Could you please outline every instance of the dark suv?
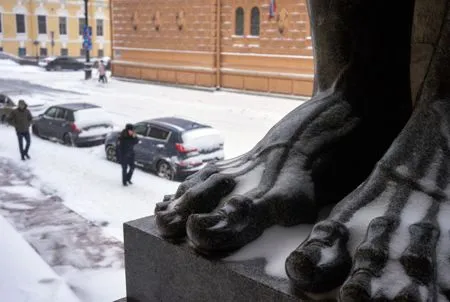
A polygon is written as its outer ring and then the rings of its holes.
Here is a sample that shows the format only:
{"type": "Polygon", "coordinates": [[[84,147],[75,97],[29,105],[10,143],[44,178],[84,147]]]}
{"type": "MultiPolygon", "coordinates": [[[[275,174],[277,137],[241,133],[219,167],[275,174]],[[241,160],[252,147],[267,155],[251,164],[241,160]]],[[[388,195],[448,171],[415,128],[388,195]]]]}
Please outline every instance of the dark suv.
{"type": "Polygon", "coordinates": [[[113,129],[113,124],[109,115],[101,107],[87,103],[70,103],[66,104],[61,104],[49,107],[44,114],[39,115],[33,122],[32,131],[36,136],[58,141],[62,142],[67,145],[76,146],[84,145],[103,144],[105,138],[113,129]]]}
{"type": "MultiPolygon", "coordinates": [[[[224,159],[224,142],[222,137],[219,132],[212,127],[184,119],[171,117],[146,120],[133,125],[140,140],[139,144],[135,146],[136,164],[148,170],[155,171],[158,176],[171,180],[175,179],[182,180],[201,169],[208,163],[224,159]]],[[[107,159],[111,161],[117,161],[116,156],[116,145],[120,132],[113,132],[105,139],[105,148],[107,159]]]]}

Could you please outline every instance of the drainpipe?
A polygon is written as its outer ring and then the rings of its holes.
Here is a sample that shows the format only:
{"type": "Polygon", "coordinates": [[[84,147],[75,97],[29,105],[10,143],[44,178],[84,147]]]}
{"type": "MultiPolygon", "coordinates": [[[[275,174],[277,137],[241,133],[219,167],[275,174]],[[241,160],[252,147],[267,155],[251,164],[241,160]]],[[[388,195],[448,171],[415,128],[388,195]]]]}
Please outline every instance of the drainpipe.
{"type": "Polygon", "coordinates": [[[221,76],[220,72],[221,58],[221,4],[220,0],[216,0],[216,6],[217,4],[216,13],[216,67],[216,90],[219,90],[221,86],[221,76]]]}
{"type": "Polygon", "coordinates": [[[109,30],[110,36],[110,49],[111,67],[111,74],[112,72],[112,64],[114,59],[113,42],[113,36],[114,38],[113,29],[113,0],[109,0],[109,12],[110,26],[109,30]]]}
{"type": "Polygon", "coordinates": [[[30,24],[30,34],[28,33],[28,29],[29,28],[25,28],[27,36],[25,43],[25,48],[27,48],[28,40],[29,37],[32,41],[33,45],[36,45],[35,49],[36,53],[35,56],[38,63],[39,59],[39,49],[38,44],[33,43],[36,41],[37,43],[38,39],[38,27],[37,29],[35,38],[33,40],[34,30],[34,22],[33,24],[34,18],[34,12],[32,9],[32,1],[29,1],[29,14],[25,16],[26,21],[25,26],[27,27],[28,23],[29,20],[30,24]]]}

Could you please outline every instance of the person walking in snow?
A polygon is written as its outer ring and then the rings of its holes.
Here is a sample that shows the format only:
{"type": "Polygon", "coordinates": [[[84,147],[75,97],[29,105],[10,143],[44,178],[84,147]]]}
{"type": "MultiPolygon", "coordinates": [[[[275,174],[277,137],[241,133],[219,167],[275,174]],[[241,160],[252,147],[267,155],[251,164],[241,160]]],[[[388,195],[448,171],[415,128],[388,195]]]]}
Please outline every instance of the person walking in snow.
{"type": "Polygon", "coordinates": [[[125,128],[121,133],[118,140],[117,147],[117,153],[119,161],[122,167],[122,182],[124,186],[132,184],[132,178],[135,166],[135,157],[134,146],[140,142],[135,132],[132,124],[127,124],[125,128]]]}
{"type": "Polygon", "coordinates": [[[28,154],[31,142],[30,133],[29,129],[32,123],[32,116],[30,112],[27,108],[27,105],[24,100],[19,100],[18,104],[18,108],[17,108],[10,113],[7,119],[8,123],[15,127],[18,139],[21,158],[23,160],[31,158],[28,154]],[[24,146],[23,140],[25,140],[26,145],[24,146]]]}
{"type": "Polygon", "coordinates": [[[98,68],[99,78],[99,82],[107,83],[106,70],[106,66],[104,64],[103,60],[100,60],[98,68]]]}

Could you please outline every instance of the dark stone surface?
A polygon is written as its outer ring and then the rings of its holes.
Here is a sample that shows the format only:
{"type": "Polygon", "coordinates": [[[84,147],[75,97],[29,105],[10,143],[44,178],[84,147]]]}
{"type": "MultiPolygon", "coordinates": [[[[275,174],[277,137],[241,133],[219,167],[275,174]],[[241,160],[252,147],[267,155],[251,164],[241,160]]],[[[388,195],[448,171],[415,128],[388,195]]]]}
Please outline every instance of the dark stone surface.
{"type": "MultiPolygon", "coordinates": [[[[314,51],[315,76],[313,98],[288,114],[249,152],[237,158],[211,164],[182,183],[175,194],[166,198],[154,208],[159,231],[165,238],[182,240],[186,238],[194,249],[204,254],[217,255],[238,249],[260,236],[266,228],[276,224],[286,226],[314,221],[319,209],[325,205],[336,205],[327,221],[318,222],[308,238],[288,257],[286,264],[287,275],[296,287],[308,292],[321,293],[340,286],[340,301],[414,301],[420,299],[431,301],[443,301],[442,294],[450,301],[450,283],[445,277],[450,274],[450,263],[447,250],[441,248],[450,231],[439,219],[446,207],[450,206],[450,26],[450,0],[393,1],[388,5],[382,1],[342,0],[308,0],[314,51]],[[405,218],[405,211],[424,212],[424,217],[405,218]],[[388,280],[399,280],[403,285],[399,289],[388,280]],[[380,208],[368,216],[366,210],[380,208]],[[395,246],[402,240],[406,240],[405,246],[395,246]],[[398,257],[389,251],[398,249],[398,257]],[[259,179],[252,174],[256,169],[259,179]]],[[[224,273],[217,271],[217,278],[222,278],[224,273]]]]}
{"type": "Polygon", "coordinates": [[[288,280],[274,278],[264,273],[264,260],[259,260],[240,262],[228,262],[209,260],[197,254],[184,243],[180,244],[173,244],[161,238],[155,224],[154,217],[147,217],[124,224],[127,302],[144,302],[167,301],[200,302],[204,301],[225,302],[273,301],[282,302],[301,301],[290,289],[288,280]]]}

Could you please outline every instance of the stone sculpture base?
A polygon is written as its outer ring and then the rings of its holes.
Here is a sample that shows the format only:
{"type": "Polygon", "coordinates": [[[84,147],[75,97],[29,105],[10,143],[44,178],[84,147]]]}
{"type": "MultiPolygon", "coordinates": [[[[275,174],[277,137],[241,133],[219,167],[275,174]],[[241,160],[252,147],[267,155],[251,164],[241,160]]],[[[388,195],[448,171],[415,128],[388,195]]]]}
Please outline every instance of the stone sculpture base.
{"type": "Polygon", "coordinates": [[[124,224],[125,258],[127,298],[120,302],[153,302],[160,301],[207,302],[211,301],[220,302],[245,302],[254,301],[263,302],[268,301],[287,302],[300,301],[299,296],[294,294],[290,288],[288,280],[274,278],[265,274],[264,269],[264,259],[241,262],[229,262],[209,260],[197,254],[189,248],[186,243],[174,244],[166,241],[160,237],[153,217],[147,217],[124,224]]]}

